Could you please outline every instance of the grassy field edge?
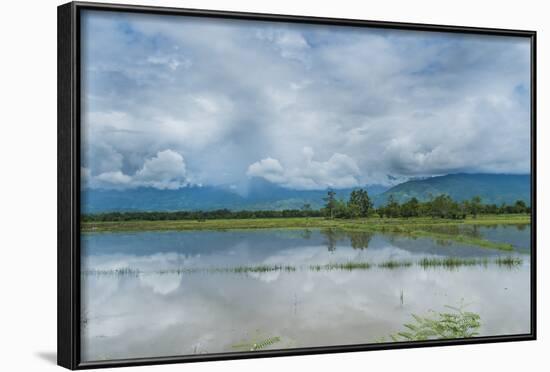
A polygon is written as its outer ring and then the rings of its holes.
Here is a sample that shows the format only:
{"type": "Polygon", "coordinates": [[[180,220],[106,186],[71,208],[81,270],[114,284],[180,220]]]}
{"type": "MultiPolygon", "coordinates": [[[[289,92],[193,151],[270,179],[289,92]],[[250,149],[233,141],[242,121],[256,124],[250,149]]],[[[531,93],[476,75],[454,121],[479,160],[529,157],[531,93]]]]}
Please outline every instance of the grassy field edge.
{"type": "Polygon", "coordinates": [[[514,248],[509,244],[493,242],[485,239],[457,234],[448,234],[429,230],[435,227],[470,225],[488,226],[495,225],[527,224],[531,222],[530,215],[523,214],[515,215],[486,215],[460,220],[454,220],[425,217],[409,218],[369,218],[345,220],[341,219],[309,218],[302,217],[294,218],[235,219],[218,219],[198,221],[194,220],[138,221],[96,222],[83,222],[80,229],[84,233],[121,232],[210,230],[216,231],[258,229],[336,229],[353,232],[377,232],[390,233],[412,237],[426,237],[482,247],[509,251],[514,248]]]}

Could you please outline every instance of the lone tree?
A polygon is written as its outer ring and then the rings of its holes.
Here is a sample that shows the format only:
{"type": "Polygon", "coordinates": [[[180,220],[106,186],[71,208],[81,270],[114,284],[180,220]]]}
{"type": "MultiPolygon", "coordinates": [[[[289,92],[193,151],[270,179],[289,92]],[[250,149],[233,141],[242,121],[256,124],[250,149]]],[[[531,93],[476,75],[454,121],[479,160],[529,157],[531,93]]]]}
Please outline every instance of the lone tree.
{"type": "Polygon", "coordinates": [[[302,216],[309,217],[312,210],[311,208],[311,204],[309,203],[304,203],[301,208],[302,212],[302,216]]]}
{"type": "Polygon", "coordinates": [[[393,194],[390,194],[385,208],[384,209],[386,217],[395,218],[400,216],[400,206],[398,202],[396,200],[393,194]]]}
{"type": "Polygon", "coordinates": [[[322,199],[326,202],[325,204],[325,208],[328,212],[329,217],[332,219],[334,215],[334,210],[336,206],[336,197],[335,199],[336,193],[331,189],[330,188],[327,192],[327,196],[322,199]]]}
{"type": "Polygon", "coordinates": [[[475,219],[480,212],[481,212],[482,208],[482,203],[481,205],[482,200],[480,196],[475,196],[471,199],[470,204],[470,212],[473,216],[475,219]]]}
{"type": "Polygon", "coordinates": [[[361,189],[356,189],[351,192],[348,203],[348,207],[350,211],[350,214],[354,217],[367,217],[372,209],[373,204],[368,195],[368,191],[361,189]]]}
{"type": "Polygon", "coordinates": [[[401,215],[406,218],[411,217],[415,217],[420,215],[420,205],[418,200],[415,196],[408,201],[401,205],[401,215]]]}
{"type": "Polygon", "coordinates": [[[514,213],[526,213],[528,212],[528,208],[526,204],[523,200],[517,200],[515,203],[514,208],[513,206],[514,213]]]}

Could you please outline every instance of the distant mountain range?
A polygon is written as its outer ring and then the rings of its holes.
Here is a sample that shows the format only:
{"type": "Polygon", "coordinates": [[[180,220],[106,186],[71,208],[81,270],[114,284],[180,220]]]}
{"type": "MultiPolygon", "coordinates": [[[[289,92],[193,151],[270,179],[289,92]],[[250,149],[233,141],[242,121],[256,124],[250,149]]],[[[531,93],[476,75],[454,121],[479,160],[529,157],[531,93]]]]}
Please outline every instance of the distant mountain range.
{"type": "MultiPolygon", "coordinates": [[[[246,193],[238,193],[227,187],[201,186],[193,186],[172,190],[160,190],[152,188],[140,188],[125,190],[114,190],[96,189],[90,192],[84,190],[82,194],[83,213],[95,213],[117,211],[165,211],[188,210],[212,210],[226,208],[232,210],[267,210],[300,209],[307,203],[315,210],[323,206],[327,190],[296,190],[284,188],[261,179],[253,179],[246,193]]],[[[376,205],[383,205],[392,194],[398,201],[403,202],[413,197],[423,201],[441,194],[447,194],[456,200],[468,199],[476,195],[481,196],[484,203],[512,203],[518,200],[523,200],[530,205],[530,177],[526,175],[460,174],[449,175],[408,181],[390,188],[380,185],[369,185],[363,186],[372,197],[376,205]]],[[[347,199],[352,189],[336,189],[337,198],[347,199]]]]}
{"type": "MultiPolygon", "coordinates": [[[[269,210],[300,209],[306,204],[310,204],[311,209],[320,209],[324,204],[323,198],[327,195],[327,190],[298,190],[288,189],[255,177],[250,183],[246,193],[239,193],[227,187],[201,186],[194,186],[186,187],[175,190],[160,190],[152,188],[140,188],[124,190],[117,190],[95,189],[90,192],[83,191],[82,198],[83,213],[95,213],[117,211],[160,211],[229,209],[234,210],[269,210]]],[[[372,196],[386,191],[388,187],[377,185],[364,186],[372,196]]],[[[336,190],[338,198],[348,199],[352,189],[341,189],[336,190]]]]}
{"type": "Polygon", "coordinates": [[[503,203],[509,204],[513,203],[517,200],[523,200],[526,204],[530,205],[530,175],[482,174],[473,174],[459,173],[408,181],[395,186],[381,194],[374,197],[375,204],[381,205],[386,203],[391,194],[396,200],[402,203],[414,197],[421,201],[425,201],[442,194],[446,194],[450,196],[455,200],[460,201],[470,199],[474,196],[480,196],[484,204],[495,204],[499,205],[503,203]]]}

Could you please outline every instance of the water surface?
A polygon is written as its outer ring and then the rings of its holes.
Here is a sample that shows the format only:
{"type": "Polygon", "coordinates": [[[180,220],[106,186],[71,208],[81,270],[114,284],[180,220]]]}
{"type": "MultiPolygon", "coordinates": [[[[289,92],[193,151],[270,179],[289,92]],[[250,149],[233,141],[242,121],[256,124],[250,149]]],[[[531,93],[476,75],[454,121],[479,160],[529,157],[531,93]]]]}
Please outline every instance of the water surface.
{"type": "Polygon", "coordinates": [[[422,238],[415,239],[371,233],[347,233],[340,231],[296,230],[203,231],[83,234],[82,242],[82,271],[106,272],[128,267],[140,274],[83,274],[82,279],[82,358],[87,361],[96,360],[181,355],[247,350],[247,345],[267,340],[274,342],[266,348],[290,348],[378,342],[403,329],[403,324],[411,321],[411,314],[427,314],[430,310],[445,311],[445,305],[464,305],[481,316],[481,335],[504,335],[528,333],[530,329],[530,289],[529,226],[496,226],[462,229],[460,234],[477,234],[485,239],[512,244],[518,250],[511,254],[524,258],[521,265],[511,268],[493,265],[454,268],[423,268],[416,265],[393,269],[372,268],[367,270],[310,270],[310,266],[331,263],[360,262],[380,263],[391,260],[416,262],[422,258],[441,257],[486,258],[490,261],[504,254],[500,251],[422,238]],[[256,265],[291,265],[297,270],[290,272],[282,271],[241,273],[206,271],[200,269],[230,268],[256,265]],[[179,268],[197,269],[190,272],[172,273],[179,268]]]}

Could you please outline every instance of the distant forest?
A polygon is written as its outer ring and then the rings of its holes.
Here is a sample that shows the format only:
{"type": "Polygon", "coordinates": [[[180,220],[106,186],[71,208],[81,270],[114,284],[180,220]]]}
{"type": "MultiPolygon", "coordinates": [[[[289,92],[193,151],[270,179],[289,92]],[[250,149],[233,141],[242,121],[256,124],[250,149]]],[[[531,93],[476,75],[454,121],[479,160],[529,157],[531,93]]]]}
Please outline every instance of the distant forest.
{"type": "Polygon", "coordinates": [[[476,217],[481,214],[510,214],[531,213],[531,208],[520,199],[511,205],[484,204],[481,197],[477,196],[465,201],[457,202],[444,193],[423,203],[414,197],[401,204],[391,195],[385,205],[378,208],[373,208],[373,203],[366,190],[358,189],[351,192],[348,200],[338,199],[335,191],[328,189],[324,202],[324,207],[320,209],[312,209],[310,204],[305,204],[299,209],[275,210],[262,210],[256,211],[246,210],[234,211],[227,209],[223,209],[208,211],[198,211],[148,212],[144,211],[134,212],[113,212],[82,215],[82,222],[133,221],[191,220],[225,219],[280,218],[305,217],[319,217],[345,219],[374,217],[389,218],[427,217],[453,219],[464,219],[468,216],[476,217]]]}

